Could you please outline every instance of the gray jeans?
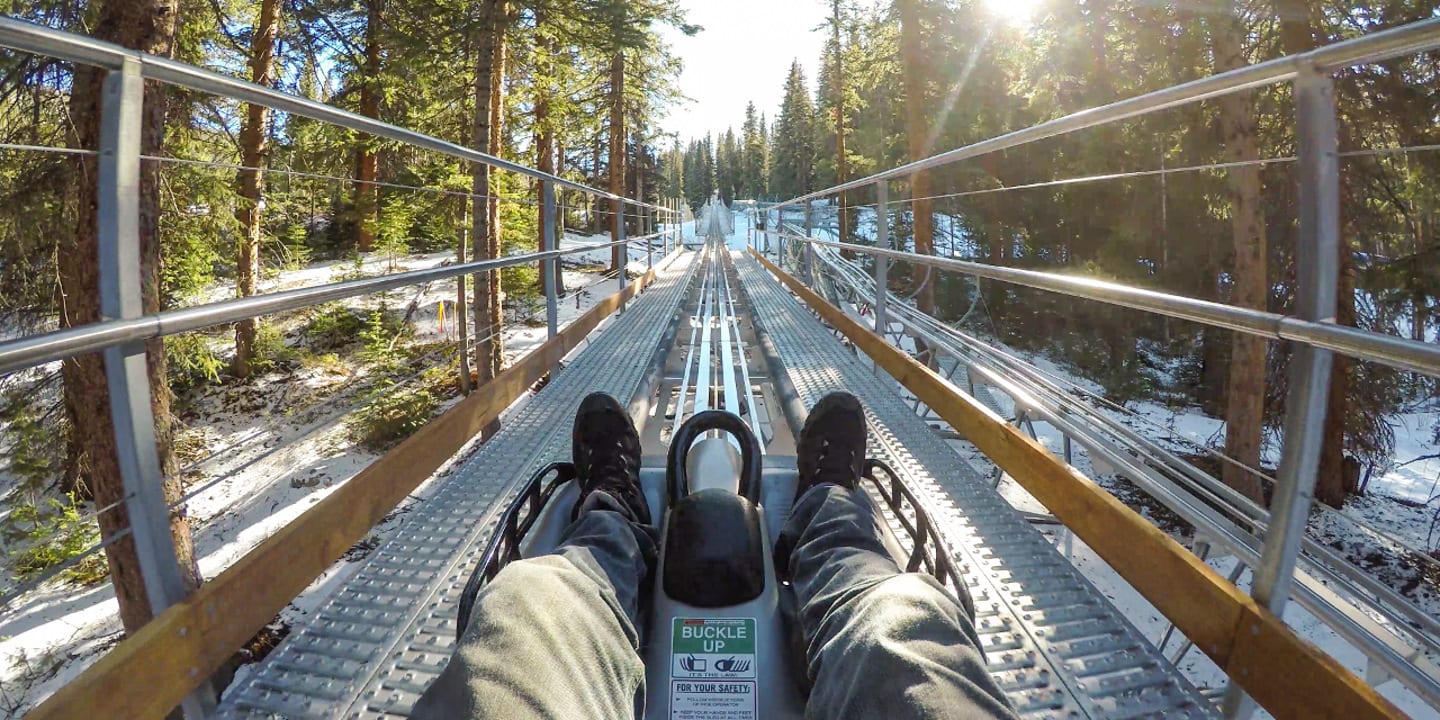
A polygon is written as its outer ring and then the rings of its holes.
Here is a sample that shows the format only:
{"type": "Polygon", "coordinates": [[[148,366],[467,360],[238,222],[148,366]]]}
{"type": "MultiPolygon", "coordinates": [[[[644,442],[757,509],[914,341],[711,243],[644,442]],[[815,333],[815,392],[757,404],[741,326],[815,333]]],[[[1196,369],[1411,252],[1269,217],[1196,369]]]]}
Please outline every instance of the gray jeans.
{"type": "MultiPolygon", "coordinates": [[[[645,670],[640,656],[639,615],[657,553],[653,530],[630,522],[609,497],[593,492],[592,505],[567,530],[565,539],[554,554],[511,563],[479,592],[469,625],[449,665],[414,707],[413,718],[530,718],[591,720],[639,717],[645,697],[645,670]]],[[[806,492],[796,504],[777,544],[787,548],[812,689],[806,708],[806,718],[907,720],[913,718],[1011,718],[1014,712],[987,671],[973,624],[973,606],[962,588],[960,600],[927,575],[902,572],[883,545],[874,514],[860,492],[824,484],[806,492]]]]}

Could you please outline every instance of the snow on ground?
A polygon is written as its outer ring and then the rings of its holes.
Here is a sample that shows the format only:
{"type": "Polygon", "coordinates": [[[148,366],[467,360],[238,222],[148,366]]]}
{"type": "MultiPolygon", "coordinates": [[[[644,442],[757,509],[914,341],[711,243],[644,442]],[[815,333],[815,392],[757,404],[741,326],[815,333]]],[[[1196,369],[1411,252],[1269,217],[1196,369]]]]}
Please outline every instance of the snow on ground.
{"type": "MultiPolygon", "coordinates": [[[[187,504],[202,575],[213,577],[348,480],[378,457],[350,442],[344,420],[364,399],[366,369],[337,362],[259,377],[244,386],[207,388],[187,407],[187,431],[202,458],[187,467],[187,487],[196,494],[187,504]]],[[[14,717],[77,675],[121,637],[113,591],[107,582],[88,589],[53,581],[13,602],[0,619],[0,712],[14,717]]],[[[369,275],[430,268],[453,262],[453,252],[398,257],[392,271],[390,258],[371,254],[358,267],[352,261],[328,262],[281,273],[261,283],[261,293],[317,285],[359,272],[369,275]]],[[[569,255],[562,260],[563,282],[569,293],[556,307],[562,327],[619,289],[614,275],[599,269],[609,265],[611,249],[599,248],[569,255]]],[[[454,280],[390,291],[383,300],[393,307],[413,305],[414,344],[457,339],[453,318],[456,291],[454,280]],[[442,304],[446,316],[443,330],[440,321],[442,304]]],[[[390,522],[428,495],[430,483],[413,493],[412,503],[395,510],[367,539],[320,578],[281,615],[290,623],[315,609],[352,574],[358,562],[399,524],[390,522]]],[[[517,359],[547,340],[543,300],[537,308],[507,313],[503,344],[508,362],[517,359]]],[[[628,244],[628,274],[644,273],[647,263],[645,243],[628,244]]],[[[565,235],[560,249],[582,248],[609,242],[609,236],[565,235]]],[[[345,301],[352,308],[373,308],[383,301],[378,295],[345,301]]],[[[217,288],[200,300],[210,302],[230,297],[230,289],[217,288]]],[[[0,594],[13,587],[8,577],[0,581],[0,594]]],[[[662,260],[657,242],[651,259],[662,260]]]]}

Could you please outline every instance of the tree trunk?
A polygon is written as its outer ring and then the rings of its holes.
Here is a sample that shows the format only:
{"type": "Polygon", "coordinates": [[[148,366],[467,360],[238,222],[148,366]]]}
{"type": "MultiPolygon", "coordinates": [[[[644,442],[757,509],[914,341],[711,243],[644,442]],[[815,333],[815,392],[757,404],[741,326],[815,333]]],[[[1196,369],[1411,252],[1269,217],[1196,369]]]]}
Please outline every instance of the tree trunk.
{"type": "MultiPolygon", "coordinates": [[[[625,190],[624,74],[625,70],[625,59],[623,51],[617,51],[612,58],[610,68],[610,83],[608,103],[610,112],[609,139],[609,191],[612,195],[621,196],[625,190]]],[[[611,231],[612,241],[619,241],[623,229],[624,215],[624,204],[617,199],[611,201],[611,231]]],[[[612,248],[611,270],[623,274],[624,260],[621,247],[615,244],[612,248]]]]}
{"type": "MultiPolygon", "coordinates": [[[[365,253],[373,248],[374,232],[378,211],[378,159],[375,148],[376,138],[365,136],[361,137],[356,159],[357,182],[354,192],[354,201],[356,213],[356,249],[365,253]]],[[[380,99],[380,67],[382,50],[380,38],[380,27],[382,20],[383,0],[367,0],[367,15],[364,78],[360,90],[360,115],[378,119],[380,99]]]]}
{"type": "MultiPolygon", "coordinates": [[[[97,507],[113,507],[97,516],[101,537],[109,538],[129,527],[115,441],[104,363],[100,353],[68,359],[62,365],[64,404],[70,425],[65,473],[72,488],[91,494],[97,507]]],[[[92,157],[77,160],[77,216],[74,236],[58,255],[60,325],[66,328],[100,321],[96,163],[92,157]]],[[[171,54],[177,18],[172,5],[164,0],[111,0],[101,3],[93,33],[95,38],[162,56],[171,54]]],[[[160,310],[159,164],[141,163],[139,233],[144,311],[151,314],[160,310]]],[[[123,627],[132,634],[153,617],[132,538],[126,537],[105,548],[123,627]]],[[[168,502],[179,499],[181,491],[172,453],[173,432],[163,342],[156,338],[145,343],[158,455],[167,479],[163,491],[168,502]]],[[[74,75],[69,117],[74,119],[71,147],[94,149],[100,135],[100,102],[104,71],[77,64],[74,75]]],[[[162,155],[167,94],[160,82],[146,82],[141,137],[143,154],[162,155]]],[[[182,573],[191,588],[201,583],[188,521],[182,509],[171,516],[171,532],[182,573]]]]}
{"type": "Polygon", "coordinates": [[[1425,331],[1428,323],[1429,305],[1428,299],[1423,293],[1415,292],[1412,297],[1412,325],[1411,332],[1413,341],[1425,342],[1425,331]]]}
{"type": "MultiPolygon", "coordinates": [[[[1342,353],[1334,353],[1320,459],[1317,470],[1315,499],[1337,508],[1343,506],[1344,501],[1356,488],[1347,481],[1347,474],[1353,475],[1347,464],[1346,447],[1346,422],[1350,376],[1354,361],[1342,353]]],[[[1355,270],[1351,256],[1351,245],[1348,238],[1341,238],[1340,249],[1339,276],[1336,321],[1338,325],[1353,326],[1356,320],[1354,295],[1355,289],[1355,270]]]]}
{"type": "MultiPolygon", "coordinates": [[[[989,263],[996,266],[1006,266],[1010,241],[1003,223],[999,219],[1000,201],[998,192],[987,197],[988,210],[993,220],[989,223],[991,239],[989,251],[989,263]]],[[[990,288],[986,301],[987,308],[995,325],[1003,327],[1009,325],[1002,320],[1005,316],[1009,289],[1006,283],[994,280],[988,281],[990,288]]],[[[978,293],[980,280],[976,279],[978,293]]]]}
{"type": "MultiPolygon", "coordinates": [[[[832,0],[832,39],[835,50],[833,74],[834,80],[834,126],[836,149],[836,182],[841,185],[847,181],[848,169],[845,145],[843,52],[840,33],[841,16],[840,11],[840,0],[832,0]]],[[[850,235],[846,193],[840,192],[837,200],[839,242],[849,242],[850,235]]],[[[854,258],[854,250],[842,249],[842,257],[854,258]]]]}
{"type": "MultiPolygon", "coordinates": [[[[1335,353],[1333,358],[1320,458],[1316,478],[1315,499],[1339,508],[1348,494],[1346,478],[1346,424],[1350,373],[1354,362],[1345,354],[1335,353]]],[[[1282,51],[1288,55],[1303,53],[1318,47],[1310,4],[1302,0],[1274,0],[1275,10],[1279,20],[1282,51]]],[[[1348,237],[1341,237],[1338,253],[1339,285],[1337,293],[1336,324],[1351,326],[1355,324],[1354,272],[1351,243],[1348,237]]]]}
{"type": "MultiPolygon", "coordinates": [[[[919,0],[897,0],[901,24],[901,45],[903,81],[906,100],[906,132],[910,161],[922,160],[930,152],[927,146],[928,128],[926,114],[928,75],[920,22],[919,0]]],[[[921,171],[911,176],[914,252],[923,255],[933,254],[933,226],[932,201],[926,199],[930,194],[930,173],[921,171]]],[[[920,288],[916,298],[917,309],[931,315],[935,313],[934,283],[930,281],[926,266],[915,264],[912,270],[914,283],[920,288]]]]}
{"type": "MultiPolygon", "coordinates": [[[[1259,166],[1234,167],[1228,172],[1231,201],[1231,224],[1234,248],[1232,304],[1261,311],[1267,308],[1266,235],[1259,166]]],[[[1258,469],[1261,453],[1266,367],[1266,340],[1245,333],[1235,332],[1226,385],[1226,454],[1247,466],[1258,469]]],[[[1249,94],[1237,93],[1218,99],[1226,162],[1252,161],[1259,157],[1254,114],[1249,94]]],[[[1245,29],[1238,7],[1232,13],[1206,18],[1218,73],[1245,64],[1241,43],[1245,29]]],[[[1223,481],[1263,506],[1265,499],[1259,477],[1228,462],[1223,469],[1223,481]]]]}
{"type": "MultiPolygon", "coordinates": [[[[503,103],[503,81],[506,59],[506,37],[509,21],[509,0],[485,0],[477,45],[472,145],[479,152],[494,154],[499,150],[503,103]]],[[[489,271],[477,274],[474,293],[474,307],[476,343],[476,371],[479,384],[483,385],[498,374],[503,362],[503,348],[500,336],[502,322],[499,271],[489,271]]],[[[500,257],[500,233],[497,198],[491,197],[490,166],[475,162],[472,166],[473,220],[473,259],[478,261],[500,257]]]]}
{"type": "MultiPolygon", "coordinates": [[[[468,328],[467,275],[459,275],[456,279],[456,303],[453,315],[457,332],[458,356],[458,368],[460,379],[460,388],[463,395],[469,395],[472,391],[472,380],[470,367],[469,338],[468,328]]],[[[461,198],[460,227],[457,240],[456,259],[458,263],[465,263],[469,254],[469,235],[471,228],[470,205],[461,198]]]]}
{"type": "MultiPolygon", "coordinates": [[[[556,136],[550,115],[551,97],[553,89],[549,80],[551,76],[549,71],[555,51],[552,35],[542,31],[538,40],[537,66],[534,111],[536,159],[536,168],[541,172],[555,174],[555,154],[556,136]]],[[[554,230],[546,225],[546,218],[543,207],[543,188],[537,183],[537,198],[541,203],[537,227],[537,251],[545,251],[547,233],[554,230]]],[[[544,28],[546,20],[543,7],[538,5],[535,14],[536,28],[544,28]]],[[[537,277],[541,280],[542,290],[546,283],[545,272],[545,262],[539,262],[537,277]]],[[[555,275],[559,274],[561,264],[557,261],[555,265],[555,275]]],[[[559,202],[559,187],[553,189],[559,202]]],[[[549,281],[554,283],[556,278],[551,277],[549,281]]],[[[555,287],[558,293],[558,283],[555,287]]]]}
{"type": "MultiPolygon", "coordinates": [[[[246,297],[256,294],[259,269],[262,202],[265,184],[264,170],[268,160],[267,129],[268,108],[252,102],[246,106],[246,115],[240,131],[241,165],[237,179],[240,197],[236,213],[241,228],[237,256],[236,284],[238,297],[246,297]]],[[[253,35],[250,62],[250,78],[253,83],[268,87],[272,82],[273,51],[279,23],[279,0],[262,0],[253,35]]],[[[250,376],[259,319],[246,319],[235,324],[235,353],[232,370],[236,376],[243,378],[250,376]]]]}
{"type": "MultiPolygon", "coordinates": [[[[637,157],[632,170],[635,177],[635,191],[634,198],[640,202],[644,202],[644,173],[646,168],[645,157],[641,148],[643,144],[642,132],[637,131],[634,138],[634,142],[637,152],[637,157]]],[[[636,236],[644,236],[647,232],[646,218],[649,211],[645,208],[637,207],[635,211],[638,216],[637,219],[636,236]]]]}
{"type": "MultiPolygon", "coordinates": [[[[602,228],[600,200],[595,196],[586,192],[585,197],[588,226],[592,235],[600,233],[602,228]]],[[[592,145],[592,183],[598,186],[600,182],[601,152],[603,144],[598,133],[592,145]]]]}

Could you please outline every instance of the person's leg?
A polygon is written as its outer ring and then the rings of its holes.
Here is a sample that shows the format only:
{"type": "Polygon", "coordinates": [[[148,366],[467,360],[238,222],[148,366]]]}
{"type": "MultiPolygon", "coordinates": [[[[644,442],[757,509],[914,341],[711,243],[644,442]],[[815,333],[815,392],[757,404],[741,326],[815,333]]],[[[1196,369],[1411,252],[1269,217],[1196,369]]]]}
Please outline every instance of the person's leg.
{"type": "Polygon", "coordinates": [[[963,588],[958,599],[927,574],[903,573],[882,542],[880,528],[868,498],[856,487],[864,451],[864,415],[853,396],[831,396],[815,406],[800,441],[801,492],[776,546],[781,571],[791,579],[796,593],[812,692],[807,705],[807,718],[906,720],[912,718],[1008,718],[1014,715],[1004,695],[988,673],[973,624],[974,608],[963,588]]]}
{"type": "MultiPolygon", "coordinates": [[[[470,621],[448,666],[416,704],[412,717],[441,719],[488,718],[632,718],[644,698],[644,666],[636,650],[639,646],[638,619],[642,580],[654,565],[656,541],[617,511],[597,509],[586,511],[568,528],[565,541],[554,554],[512,562],[478,593],[470,621]]],[[[606,497],[596,492],[594,501],[606,497]]]]}
{"type": "Polygon", "coordinates": [[[638,654],[640,610],[657,556],[657,545],[638,482],[639,447],[633,426],[613,398],[593,396],[582,403],[576,422],[575,461],[583,492],[573,520],[555,553],[511,563],[477,594],[470,621],[448,666],[417,702],[412,718],[550,718],[584,720],[635,717],[644,701],[644,665],[638,654]]]}

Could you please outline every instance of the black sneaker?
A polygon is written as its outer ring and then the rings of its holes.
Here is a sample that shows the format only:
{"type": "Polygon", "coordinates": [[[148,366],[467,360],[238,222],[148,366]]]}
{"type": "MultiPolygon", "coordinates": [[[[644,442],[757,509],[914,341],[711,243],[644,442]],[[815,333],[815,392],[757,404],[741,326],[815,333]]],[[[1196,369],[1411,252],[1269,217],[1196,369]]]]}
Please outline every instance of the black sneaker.
{"type": "Polygon", "coordinates": [[[582,402],[577,412],[572,433],[573,459],[581,489],[574,511],[576,515],[592,491],[600,489],[624,505],[633,520],[649,525],[651,521],[649,509],[639,482],[641,453],[639,436],[627,412],[612,396],[597,392],[589,395],[582,402]]]}
{"type": "Polygon", "coordinates": [[[830,393],[817,402],[808,415],[797,442],[797,463],[799,475],[796,498],[817,484],[836,484],[851,489],[855,488],[862,473],[866,450],[867,428],[864,412],[860,400],[852,394],[843,391],[830,393]]]}

